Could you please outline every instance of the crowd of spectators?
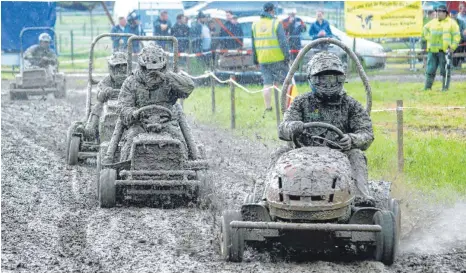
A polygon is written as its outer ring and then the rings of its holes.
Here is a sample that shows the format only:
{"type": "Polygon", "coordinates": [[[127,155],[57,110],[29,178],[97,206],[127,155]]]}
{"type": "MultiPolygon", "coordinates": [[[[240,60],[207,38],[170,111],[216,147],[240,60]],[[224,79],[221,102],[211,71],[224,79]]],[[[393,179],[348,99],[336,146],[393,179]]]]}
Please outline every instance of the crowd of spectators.
{"type": "MultiPolygon", "coordinates": [[[[153,21],[153,36],[173,36],[178,39],[179,47],[179,52],[185,52],[196,53],[209,51],[214,48],[234,50],[243,48],[244,36],[241,26],[238,22],[238,16],[231,11],[226,11],[226,20],[212,19],[202,12],[198,13],[189,26],[187,17],[182,14],[177,15],[176,21],[173,25],[169,18],[167,11],[162,11],[158,17],[153,21]]],[[[296,12],[291,12],[289,17],[282,22],[291,49],[297,52],[301,47],[301,34],[307,30],[305,24],[300,18],[296,17],[296,12]]],[[[122,16],[118,18],[118,24],[111,29],[111,33],[132,33],[136,35],[146,35],[142,28],[139,15],[133,11],[126,17],[122,16]]],[[[125,50],[128,38],[118,37],[112,38],[114,51],[125,50]]],[[[141,50],[141,46],[140,42],[134,42],[133,47],[133,52],[136,53],[141,50]]],[[[170,46],[169,42],[161,41],[157,43],[168,51],[170,46]]],[[[325,20],[324,23],[329,24],[325,20]]]]}

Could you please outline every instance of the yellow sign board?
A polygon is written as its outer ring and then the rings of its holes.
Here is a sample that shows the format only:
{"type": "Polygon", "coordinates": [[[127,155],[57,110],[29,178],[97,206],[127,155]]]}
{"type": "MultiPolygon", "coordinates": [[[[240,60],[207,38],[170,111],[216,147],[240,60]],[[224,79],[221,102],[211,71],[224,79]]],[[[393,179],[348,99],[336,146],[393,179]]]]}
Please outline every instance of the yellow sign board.
{"type": "Polygon", "coordinates": [[[355,2],[349,1],[345,3],[345,21],[346,33],[353,37],[371,38],[388,37],[394,37],[398,38],[405,37],[420,37],[422,32],[423,24],[423,14],[421,1],[375,1],[365,2],[361,1],[355,2]]]}

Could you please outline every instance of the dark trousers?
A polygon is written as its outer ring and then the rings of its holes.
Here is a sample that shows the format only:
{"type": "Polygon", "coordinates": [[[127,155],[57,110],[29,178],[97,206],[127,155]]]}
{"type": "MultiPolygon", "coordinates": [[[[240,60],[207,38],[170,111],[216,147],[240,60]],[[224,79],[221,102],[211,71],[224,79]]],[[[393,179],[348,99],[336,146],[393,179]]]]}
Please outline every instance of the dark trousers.
{"type": "MultiPolygon", "coordinates": [[[[442,89],[447,90],[450,84],[451,70],[451,65],[450,68],[446,68],[446,53],[442,52],[435,53],[429,52],[427,58],[426,78],[425,85],[425,89],[431,89],[434,81],[436,73],[438,67],[440,67],[440,73],[443,77],[442,84],[442,89]],[[447,69],[448,69],[448,76],[446,78],[447,69]]],[[[451,63],[451,56],[450,61],[451,63]]]]}

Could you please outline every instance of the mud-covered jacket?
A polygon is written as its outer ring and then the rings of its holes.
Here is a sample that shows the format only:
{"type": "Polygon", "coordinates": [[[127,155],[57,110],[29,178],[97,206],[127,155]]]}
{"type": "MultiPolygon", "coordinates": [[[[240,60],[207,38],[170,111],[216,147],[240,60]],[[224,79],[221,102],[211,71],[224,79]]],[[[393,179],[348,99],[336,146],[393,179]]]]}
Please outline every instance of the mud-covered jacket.
{"type": "MultiPolygon", "coordinates": [[[[372,124],[370,117],[366,111],[359,102],[344,93],[338,103],[330,103],[324,102],[317,98],[314,93],[309,92],[301,95],[295,98],[290,107],[285,113],[283,122],[279,126],[279,138],[288,141],[292,140],[292,135],[290,123],[294,121],[301,121],[305,123],[310,122],[322,122],[334,125],[344,133],[350,135],[352,142],[352,148],[366,150],[370,145],[374,139],[372,124]]],[[[326,136],[321,134],[327,129],[315,128],[311,132],[324,137],[326,136]]],[[[329,138],[334,141],[338,140],[334,133],[329,138]]],[[[308,142],[308,139],[300,139],[304,142],[308,142]]],[[[302,136],[307,137],[304,133],[302,136]]]]}
{"type": "Polygon", "coordinates": [[[110,75],[108,75],[105,77],[98,83],[97,88],[98,89],[97,94],[97,99],[101,102],[103,103],[109,100],[112,94],[114,89],[120,89],[122,85],[118,85],[115,81],[113,81],[110,75]]]}
{"type": "Polygon", "coordinates": [[[187,98],[194,89],[194,83],[189,77],[169,71],[164,74],[166,78],[162,79],[159,79],[159,83],[154,88],[150,89],[146,85],[143,72],[139,70],[125,80],[121,88],[118,100],[119,113],[123,124],[128,126],[135,122],[133,115],[134,111],[142,107],[155,104],[158,105],[163,106],[171,110],[173,106],[179,98],[187,98]]]}
{"type": "Polygon", "coordinates": [[[24,59],[29,61],[32,65],[41,67],[45,67],[48,65],[57,65],[57,57],[55,53],[49,48],[43,48],[39,46],[41,45],[33,45],[27,49],[24,55],[24,59]],[[49,59],[45,62],[41,59],[45,57],[49,59]]]}

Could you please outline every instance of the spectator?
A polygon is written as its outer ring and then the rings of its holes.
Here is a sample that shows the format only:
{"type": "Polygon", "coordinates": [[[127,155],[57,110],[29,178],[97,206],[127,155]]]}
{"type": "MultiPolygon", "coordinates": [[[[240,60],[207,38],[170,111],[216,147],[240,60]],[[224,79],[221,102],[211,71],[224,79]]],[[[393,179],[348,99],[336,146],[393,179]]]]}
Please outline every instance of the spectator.
{"type": "Polygon", "coordinates": [[[201,38],[202,34],[203,26],[207,20],[206,15],[200,11],[197,16],[197,21],[193,23],[190,29],[190,33],[189,35],[191,43],[191,47],[193,52],[196,53],[202,52],[203,47],[201,38]]]}
{"type": "MultiPolygon", "coordinates": [[[[153,24],[153,36],[170,36],[172,25],[169,19],[168,18],[168,12],[163,10],[160,14],[159,18],[156,19],[153,24]]],[[[167,41],[158,41],[158,44],[164,49],[166,49],[167,41]]]]}
{"type": "Polygon", "coordinates": [[[207,17],[206,19],[205,17],[204,22],[202,25],[201,34],[202,44],[202,48],[203,52],[206,52],[211,50],[212,39],[211,38],[211,30],[208,25],[207,22],[207,17]]]}
{"type": "Polygon", "coordinates": [[[176,18],[177,22],[175,23],[171,29],[171,31],[172,35],[178,39],[179,48],[179,52],[186,52],[189,48],[189,37],[188,39],[190,29],[189,28],[186,23],[186,18],[183,14],[179,14],[176,18]]]}
{"type": "MultiPolygon", "coordinates": [[[[111,38],[113,42],[113,50],[114,52],[119,51],[125,51],[127,41],[127,37],[111,37],[111,38]]],[[[118,18],[119,22],[118,25],[113,26],[111,30],[111,33],[126,33],[127,31],[127,27],[126,29],[127,22],[125,17],[123,16],[119,16],[118,18]]]]}
{"type": "Polygon", "coordinates": [[[447,7],[445,5],[441,5],[436,8],[437,14],[437,18],[431,21],[424,26],[422,36],[427,42],[427,50],[428,54],[425,85],[424,90],[431,90],[434,81],[437,68],[440,67],[440,73],[443,77],[442,84],[442,91],[447,91],[449,88],[451,74],[450,71],[450,67],[446,67],[446,62],[447,52],[456,50],[457,47],[460,40],[459,27],[448,15],[447,7]]]}
{"type": "Polygon", "coordinates": [[[458,19],[459,19],[466,23],[466,5],[463,3],[462,2],[459,6],[459,10],[458,19]]]}
{"type": "Polygon", "coordinates": [[[289,49],[283,27],[280,21],[275,16],[275,8],[272,2],[264,3],[263,11],[260,15],[260,20],[253,23],[252,28],[252,48],[254,63],[259,64],[264,84],[264,95],[265,111],[272,111],[271,100],[271,87],[276,83],[282,84],[284,81],[288,72],[289,49]]]}
{"type": "Polygon", "coordinates": [[[289,12],[289,17],[284,20],[283,21],[283,26],[289,42],[290,48],[292,52],[291,53],[292,58],[294,59],[298,53],[301,47],[301,33],[306,31],[306,26],[304,22],[298,17],[296,17],[296,12],[297,11],[293,10],[289,12]]]}
{"type": "MultiPolygon", "coordinates": [[[[131,33],[138,36],[145,36],[145,32],[144,32],[140,23],[140,16],[134,11],[129,14],[127,19],[128,23],[127,28],[127,33],[131,33]]],[[[142,47],[142,45],[141,41],[134,41],[132,46],[133,48],[133,54],[138,53],[139,53],[142,47]]]]}
{"type": "Polygon", "coordinates": [[[239,18],[230,11],[226,11],[226,16],[227,20],[224,25],[221,25],[220,37],[222,41],[222,49],[237,49],[243,47],[243,32],[240,25],[238,23],[237,18],[239,18]]]}
{"type": "MultiPolygon", "coordinates": [[[[465,52],[466,45],[461,45],[466,42],[466,23],[456,17],[458,16],[458,10],[451,10],[450,15],[452,19],[452,20],[456,21],[459,27],[461,39],[460,42],[460,46],[453,52],[456,53],[461,53],[465,52]]],[[[453,66],[458,67],[456,66],[461,65],[461,61],[465,57],[454,57],[452,62],[453,66]]]]}
{"type": "Polygon", "coordinates": [[[324,19],[324,12],[319,10],[316,14],[316,20],[311,26],[309,32],[309,34],[313,40],[315,39],[328,37],[332,37],[333,35],[331,31],[330,25],[328,21],[324,19]]]}

